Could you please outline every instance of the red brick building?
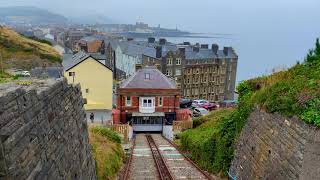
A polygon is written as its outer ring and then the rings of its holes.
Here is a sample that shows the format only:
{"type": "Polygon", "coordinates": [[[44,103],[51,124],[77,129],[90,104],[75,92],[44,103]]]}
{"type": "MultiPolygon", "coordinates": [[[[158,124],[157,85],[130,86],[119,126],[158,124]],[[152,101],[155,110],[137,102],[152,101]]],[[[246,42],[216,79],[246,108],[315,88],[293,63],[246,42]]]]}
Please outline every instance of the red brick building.
{"type": "Polygon", "coordinates": [[[120,117],[121,123],[128,123],[132,124],[134,131],[162,131],[162,124],[172,124],[176,117],[176,113],[179,109],[180,91],[173,80],[168,78],[155,67],[146,67],[139,69],[130,77],[122,82],[117,92],[117,108],[120,112],[120,117]]]}

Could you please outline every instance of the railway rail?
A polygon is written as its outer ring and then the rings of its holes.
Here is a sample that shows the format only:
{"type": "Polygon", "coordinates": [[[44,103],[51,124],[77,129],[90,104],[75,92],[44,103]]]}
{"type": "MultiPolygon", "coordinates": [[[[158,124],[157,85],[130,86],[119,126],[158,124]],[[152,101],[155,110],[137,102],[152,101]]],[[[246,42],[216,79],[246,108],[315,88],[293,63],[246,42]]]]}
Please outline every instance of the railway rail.
{"type": "Polygon", "coordinates": [[[146,135],[147,139],[153,155],[153,157],[157,166],[158,171],[161,180],[173,180],[173,178],[162,156],[159,149],[158,148],[154,140],[151,135],[146,135]]]}
{"type": "Polygon", "coordinates": [[[209,175],[203,171],[199,168],[187,157],[181,152],[178,149],[173,143],[160,135],[156,134],[151,135],[149,134],[138,134],[135,139],[133,144],[133,148],[130,156],[126,165],[124,175],[119,177],[120,180],[139,179],[159,179],[163,180],[184,179],[214,179],[209,175]]]}

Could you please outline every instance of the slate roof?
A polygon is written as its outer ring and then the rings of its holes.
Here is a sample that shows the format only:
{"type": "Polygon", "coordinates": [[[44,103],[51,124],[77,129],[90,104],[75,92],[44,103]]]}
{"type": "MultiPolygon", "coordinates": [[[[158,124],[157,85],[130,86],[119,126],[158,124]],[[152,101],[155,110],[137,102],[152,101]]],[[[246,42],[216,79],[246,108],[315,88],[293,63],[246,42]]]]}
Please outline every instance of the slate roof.
{"type": "Polygon", "coordinates": [[[145,67],[141,69],[140,69],[127,79],[121,82],[120,87],[120,88],[124,88],[151,89],[175,89],[177,88],[175,82],[171,79],[165,76],[164,74],[154,67],[145,67]],[[150,75],[150,79],[145,79],[145,74],[147,73],[151,74],[150,75]]]}
{"type": "Polygon", "coordinates": [[[99,60],[105,60],[103,59],[98,59],[94,57],[96,55],[91,55],[86,53],[82,51],[79,52],[73,55],[71,54],[64,54],[63,59],[62,66],[63,64],[64,71],[66,71],[70,69],[83,61],[90,57],[91,57],[102,65],[111,70],[112,72],[112,69],[104,64],[98,61],[99,60]]]}
{"type": "Polygon", "coordinates": [[[226,47],[228,48],[228,52],[226,56],[226,54],[224,54],[223,50],[218,50],[216,55],[212,50],[213,49],[200,49],[199,52],[194,51],[191,49],[186,51],[185,54],[187,60],[197,59],[201,59],[218,58],[236,58],[237,56],[233,49],[230,47],[226,47]]]}

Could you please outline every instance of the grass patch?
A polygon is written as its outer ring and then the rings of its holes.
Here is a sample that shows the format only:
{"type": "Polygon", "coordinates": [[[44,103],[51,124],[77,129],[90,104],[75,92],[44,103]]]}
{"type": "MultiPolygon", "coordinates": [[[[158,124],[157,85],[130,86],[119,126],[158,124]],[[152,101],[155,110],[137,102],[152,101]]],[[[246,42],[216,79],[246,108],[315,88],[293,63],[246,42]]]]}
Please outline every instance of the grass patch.
{"type": "Polygon", "coordinates": [[[120,143],[122,139],[116,134],[110,130],[104,127],[96,127],[89,127],[89,143],[93,146],[93,150],[94,158],[96,162],[97,177],[102,180],[109,179],[115,179],[118,172],[122,166],[124,161],[125,155],[120,143]]]}

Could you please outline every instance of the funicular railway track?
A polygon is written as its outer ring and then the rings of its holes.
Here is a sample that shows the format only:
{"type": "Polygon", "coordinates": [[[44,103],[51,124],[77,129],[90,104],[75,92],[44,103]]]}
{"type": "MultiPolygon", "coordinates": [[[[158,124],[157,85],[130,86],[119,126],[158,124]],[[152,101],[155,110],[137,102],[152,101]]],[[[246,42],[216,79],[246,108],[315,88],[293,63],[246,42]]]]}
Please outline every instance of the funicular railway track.
{"type": "Polygon", "coordinates": [[[173,180],[173,178],[162,156],[159,149],[158,148],[154,140],[151,135],[146,135],[148,142],[152,152],[153,157],[157,166],[158,171],[161,180],[173,180]]]}
{"type": "Polygon", "coordinates": [[[125,175],[119,178],[122,179],[159,179],[163,180],[184,179],[214,179],[204,172],[195,165],[191,160],[186,157],[178,150],[174,144],[160,135],[140,134],[135,137],[134,143],[134,147],[126,167],[125,175]]]}

